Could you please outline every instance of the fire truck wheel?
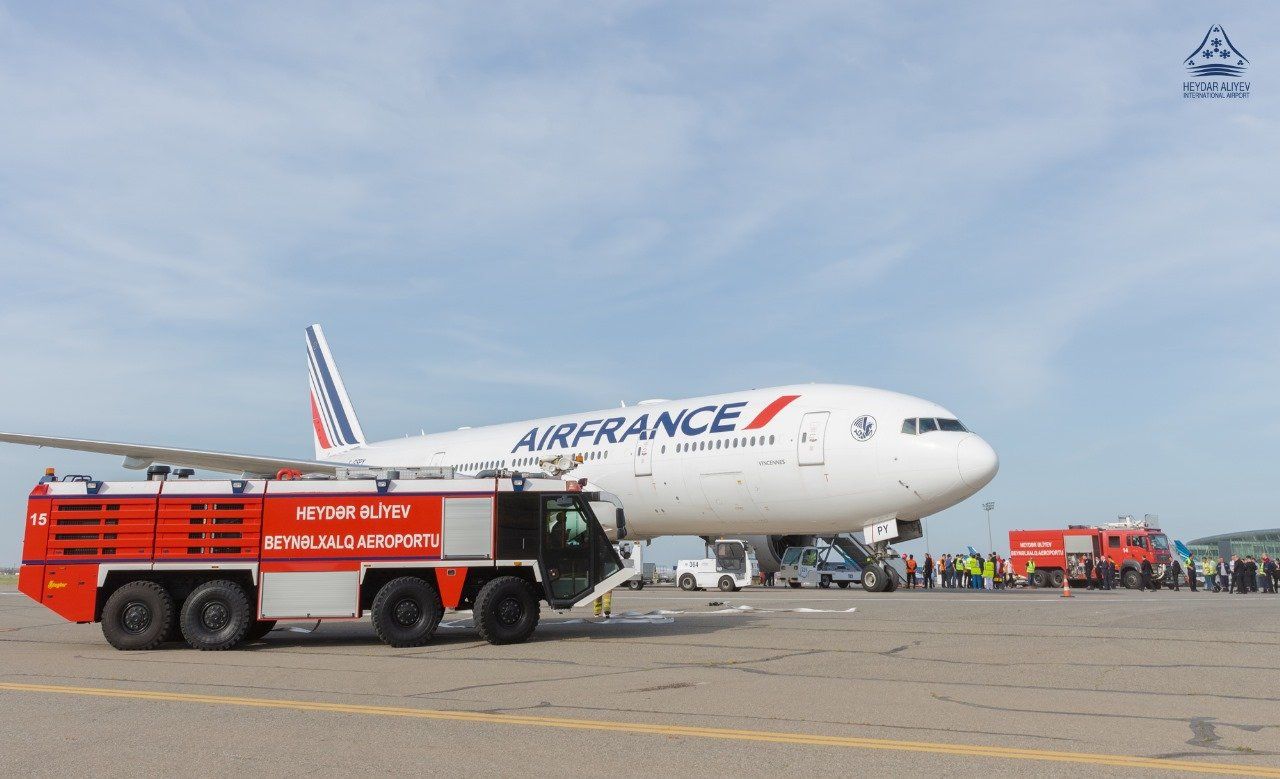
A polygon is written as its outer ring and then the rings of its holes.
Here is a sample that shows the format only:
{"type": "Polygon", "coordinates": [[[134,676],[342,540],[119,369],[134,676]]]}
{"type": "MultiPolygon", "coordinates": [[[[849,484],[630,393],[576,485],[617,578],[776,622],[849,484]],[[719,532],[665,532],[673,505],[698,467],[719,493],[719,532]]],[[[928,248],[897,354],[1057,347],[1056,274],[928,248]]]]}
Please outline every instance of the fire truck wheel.
{"type": "Polygon", "coordinates": [[[255,641],[264,637],[276,627],[277,620],[257,620],[251,625],[246,634],[245,641],[255,641]]]}
{"type": "Polygon", "coordinates": [[[164,641],[174,620],[174,606],[171,596],[160,584],[147,581],[134,581],[121,586],[108,599],[103,609],[101,620],[103,634],[109,644],[120,650],[151,650],[164,641]]]}
{"type": "Polygon", "coordinates": [[[684,591],[693,591],[697,589],[696,581],[695,577],[690,574],[685,574],[680,577],[679,584],[680,589],[684,591]]]}
{"type": "Polygon", "coordinates": [[[1051,586],[1056,589],[1063,587],[1065,576],[1065,574],[1062,570],[1054,569],[1049,574],[1051,586]]]}
{"type": "Polygon", "coordinates": [[[418,577],[407,576],[395,579],[382,586],[375,597],[371,609],[373,626],[379,638],[390,646],[400,648],[422,646],[430,641],[443,615],[443,606],[437,590],[432,584],[418,577]]]}
{"type": "Polygon", "coordinates": [[[519,643],[528,639],[537,625],[540,614],[539,602],[529,584],[523,579],[513,576],[501,576],[486,583],[478,593],[473,611],[475,625],[482,638],[492,644],[504,644],[519,643]]]}
{"type": "Polygon", "coordinates": [[[1048,580],[1046,571],[1042,569],[1034,571],[1031,578],[1031,585],[1037,588],[1043,588],[1047,586],[1048,580]]]}
{"type": "Polygon", "coordinates": [[[200,585],[187,597],[181,612],[182,635],[190,646],[201,651],[220,651],[232,648],[244,639],[253,620],[252,612],[247,598],[241,586],[229,580],[213,580],[200,585]]]}
{"type": "Polygon", "coordinates": [[[722,576],[718,582],[718,589],[725,592],[735,591],[736,589],[732,578],[728,576],[722,576]]]}
{"type": "Polygon", "coordinates": [[[1125,571],[1122,575],[1122,584],[1127,589],[1139,589],[1141,586],[1141,575],[1139,571],[1131,568],[1125,571]]]}

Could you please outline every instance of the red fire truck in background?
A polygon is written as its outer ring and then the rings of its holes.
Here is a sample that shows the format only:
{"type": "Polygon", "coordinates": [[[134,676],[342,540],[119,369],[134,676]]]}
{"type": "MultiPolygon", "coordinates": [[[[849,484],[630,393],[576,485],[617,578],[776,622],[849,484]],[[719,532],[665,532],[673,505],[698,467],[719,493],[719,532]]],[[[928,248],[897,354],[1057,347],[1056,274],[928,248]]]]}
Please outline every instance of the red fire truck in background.
{"type": "Polygon", "coordinates": [[[1141,562],[1145,559],[1151,563],[1153,584],[1158,588],[1170,571],[1171,557],[1169,541],[1161,530],[1131,516],[1121,516],[1117,522],[1099,526],[1072,525],[1065,529],[1041,530],[1013,530],[1009,532],[1010,557],[1015,573],[1026,578],[1028,561],[1035,560],[1035,571],[1030,577],[1032,585],[1060,587],[1067,576],[1073,582],[1086,580],[1083,565],[1086,559],[1104,556],[1115,565],[1121,584],[1130,590],[1141,587],[1141,562]]]}
{"type": "Polygon", "coordinates": [[[506,474],[491,478],[453,478],[452,469],[351,472],[339,478],[311,478],[194,480],[190,470],[153,466],[144,482],[104,482],[77,475],[58,480],[50,472],[30,493],[18,589],[71,622],[100,622],[107,641],[118,649],[153,649],[166,640],[183,640],[198,650],[223,650],[265,635],[280,620],[353,620],[369,614],[378,637],[393,647],[418,646],[430,641],[445,609],[471,609],[479,635],[495,644],[527,640],[539,620],[539,601],[557,610],[583,604],[630,579],[596,514],[601,511],[621,531],[622,511],[580,482],[506,474]]]}

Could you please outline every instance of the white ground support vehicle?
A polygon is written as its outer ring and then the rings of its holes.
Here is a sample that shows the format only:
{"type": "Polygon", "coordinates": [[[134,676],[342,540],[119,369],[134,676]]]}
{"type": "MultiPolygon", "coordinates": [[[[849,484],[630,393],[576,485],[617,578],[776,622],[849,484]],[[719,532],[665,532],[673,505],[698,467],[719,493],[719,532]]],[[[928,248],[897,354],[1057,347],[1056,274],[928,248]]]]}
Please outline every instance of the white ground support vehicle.
{"type": "Polygon", "coordinates": [[[624,566],[631,569],[633,573],[632,577],[625,582],[625,586],[633,590],[641,590],[647,583],[655,583],[657,579],[656,563],[644,563],[644,544],[625,541],[614,545],[624,566]]]}
{"type": "Polygon", "coordinates": [[[714,556],[703,559],[678,561],[676,572],[676,583],[682,590],[690,591],[715,587],[723,591],[737,591],[752,584],[759,570],[754,555],[743,541],[736,539],[719,539],[710,545],[714,556]]]}
{"type": "Polygon", "coordinates": [[[776,579],[793,588],[799,588],[806,585],[828,588],[833,584],[841,588],[846,588],[853,584],[861,581],[861,572],[858,566],[835,545],[829,545],[821,548],[810,546],[788,548],[784,554],[776,579]],[[833,551],[838,559],[832,561],[833,551]]]}

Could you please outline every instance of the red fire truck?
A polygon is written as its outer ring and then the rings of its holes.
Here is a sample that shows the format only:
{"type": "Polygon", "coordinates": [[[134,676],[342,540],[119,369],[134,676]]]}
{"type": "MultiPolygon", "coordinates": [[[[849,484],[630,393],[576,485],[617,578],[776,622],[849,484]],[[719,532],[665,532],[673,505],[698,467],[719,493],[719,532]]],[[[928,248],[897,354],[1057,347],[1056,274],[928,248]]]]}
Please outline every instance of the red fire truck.
{"type": "Polygon", "coordinates": [[[118,649],[153,649],[166,640],[183,640],[198,650],[224,650],[265,635],[280,620],[355,620],[368,613],[378,637],[393,647],[419,646],[430,641],[445,609],[471,609],[479,635],[495,644],[525,641],[537,625],[542,600],[555,610],[581,605],[626,581],[633,572],[623,567],[596,514],[603,510],[621,528],[621,512],[581,482],[508,475],[492,478],[452,478],[452,470],[351,472],[339,478],[312,478],[195,480],[187,468],[171,474],[166,466],[152,466],[147,481],[107,482],[76,475],[59,480],[50,473],[31,490],[18,589],[63,617],[78,623],[100,622],[107,641],[118,649]]]}
{"type": "Polygon", "coordinates": [[[1099,526],[1072,525],[1065,529],[1043,530],[1013,530],[1009,532],[1010,557],[1015,573],[1027,577],[1027,562],[1034,559],[1036,568],[1030,578],[1035,587],[1061,587],[1068,576],[1072,582],[1085,582],[1084,561],[1104,556],[1114,564],[1123,587],[1134,589],[1141,587],[1141,562],[1145,559],[1151,563],[1153,584],[1158,588],[1170,570],[1171,556],[1168,538],[1159,528],[1151,527],[1144,521],[1125,516],[1117,522],[1099,526]]]}

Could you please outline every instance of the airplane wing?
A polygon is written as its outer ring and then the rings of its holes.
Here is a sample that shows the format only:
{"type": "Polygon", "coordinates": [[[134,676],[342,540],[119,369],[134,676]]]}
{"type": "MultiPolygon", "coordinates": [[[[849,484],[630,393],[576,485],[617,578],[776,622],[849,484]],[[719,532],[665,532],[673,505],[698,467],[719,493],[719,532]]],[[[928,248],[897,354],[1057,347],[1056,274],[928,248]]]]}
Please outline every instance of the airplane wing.
{"type": "Polygon", "coordinates": [[[311,474],[335,474],[338,467],[348,464],[208,451],[70,438],[31,435],[0,432],[0,442],[4,442],[123,456],[125,468],[140,469],[157,462],[169,465],[189,467],[219,472],[265,476],[273,476],[281,469],[288,468],[311,474]]]}

